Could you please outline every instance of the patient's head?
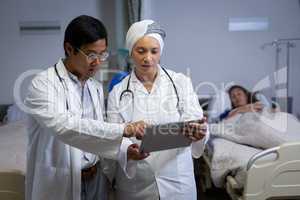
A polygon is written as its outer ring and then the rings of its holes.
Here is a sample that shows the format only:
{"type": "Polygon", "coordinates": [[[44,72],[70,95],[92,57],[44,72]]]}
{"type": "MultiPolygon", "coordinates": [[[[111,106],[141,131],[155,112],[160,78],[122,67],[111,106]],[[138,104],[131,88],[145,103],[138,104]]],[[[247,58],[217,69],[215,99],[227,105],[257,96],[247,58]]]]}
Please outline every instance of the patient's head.
{"type": "Polygon", "coordinates": [[[246,105],[250,103],[254,103],[258,100],[255,97],[255,95],[247,90],[247,89],[239,85],[234,85],[229,88],[228,93],[231,101],[232,107],[233,109],[238,107],[246,105]]]}

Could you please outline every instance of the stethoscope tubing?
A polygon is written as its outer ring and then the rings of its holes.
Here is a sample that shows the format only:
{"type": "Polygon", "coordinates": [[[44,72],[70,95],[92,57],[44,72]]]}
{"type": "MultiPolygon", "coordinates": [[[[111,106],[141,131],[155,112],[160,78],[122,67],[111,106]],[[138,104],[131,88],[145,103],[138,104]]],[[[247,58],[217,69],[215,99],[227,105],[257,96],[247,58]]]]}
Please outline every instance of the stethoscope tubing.
{"type": "MultiPolygon", "coordinates": [[[[119,100],[121,102],[124,95],[124,94],[129,93],[131,94],[132,102],[134,102],[134,95],[133,91],[129,89],[130,86],[131,74],[130,74],[128,79],[126,89],[122,91],[120,95],[119,100]]],[[[177,102],[176,106],[179,111],[179,101],[180,101],[177,89],[175,84],[172,78],[169,74],[165,68],[161,67],[165,73],[168,77],[171,82],[174,89],[175,95],[176,93],[177,102]]]]}
{"type": "MultiPolygon", "coordinates": [[[[57,76],[64,90],[64,94],[66,97],[66,107],[67,111],[68,111],[70,107],[69,106],[69,105],[66,92],[68,92],[68,89],[65,82],[58,72],[57,67],[57,62],[54,66],[54,69],[57,76]]],[[[99,104],[100,102],[100,93],[98,87],[97,90],[97,95],[99,99],[99,104]]],[[[88,90],[90,97],[91,95],[91,93],[89,89],[88,90]]]]}

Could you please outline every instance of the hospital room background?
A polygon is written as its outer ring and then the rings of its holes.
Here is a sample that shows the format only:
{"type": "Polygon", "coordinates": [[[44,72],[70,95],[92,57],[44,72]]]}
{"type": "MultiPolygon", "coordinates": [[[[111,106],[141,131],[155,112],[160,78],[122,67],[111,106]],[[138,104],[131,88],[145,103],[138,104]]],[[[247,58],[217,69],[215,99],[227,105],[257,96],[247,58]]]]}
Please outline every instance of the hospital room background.
{"type": "MultiPolygon", "coordinates": [[[[300,72],[300,0],[179,0],[90,0],[86,1],[78,0],[2,0],[0,10],[1,33],[0,42],[1,71],[0,76],[0,114],[1,124],[0,135],[10,128],[6,124],[18,122],[24,118],[23,113],[16,107],[16,102],[24,98],[28,84],[35,73],[50,66],[54,65],[58,58],[64,56],[63,43],[64,30],[69,21],[75,17],[84,14],[93,16],[102,20],[108,29],[110,58],[103,65],[96,78],[104,84],[106,95],[108,85],[115,72],[128,70],[129,64],[124,47],[125,35],[130,23],[135,19],[152,19],[159,22],[166,31],[165,49],[162,56],[161,65],[191,77],[196,92],[200,100],[204,102],[203,106],[212,118],[216,116],[229,105],[228,101],[221,97],[232,84],[242,85],[251,91],[260,91],[267,105],[275,104],[280,107],[281,111],[288,112],[300,120],[300,86],[299,82],[300,72]],[[135,13],[129,10],[137,4],[139,13],[135,13]],[[212,109],[213,103],[219,102],[219,106],[212,109]]],[[[6,152],[11,142],[5,135],[0,141],[1,169],[11,167],[3,158],[12,155],[11,162],[16,162],[21,171],[26,159],[21,154],[16,154],[17,151],[24,152],[26,147],[24,146],[25,132],[14,135],[18,138],[15,143],[13,152],[6,152]]],[[[13,130],[22,129],[23,125],[18,123],[13,130]]]]}

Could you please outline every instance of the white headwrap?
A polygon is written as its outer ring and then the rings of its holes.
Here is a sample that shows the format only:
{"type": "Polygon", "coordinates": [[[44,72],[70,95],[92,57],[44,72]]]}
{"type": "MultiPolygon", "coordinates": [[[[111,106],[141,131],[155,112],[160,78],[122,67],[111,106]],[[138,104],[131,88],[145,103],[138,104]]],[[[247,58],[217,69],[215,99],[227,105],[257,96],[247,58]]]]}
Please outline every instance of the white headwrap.
{"type": "Polygon", "coordinates": [[[160,46],[161,54],[163,49],[164,44],[163,40],[165,36],[166,35],[164,31],[157,23],[152,20],[143,20],[132,24],[127,33],[126,38],[126,48],[128,49],[129,53],[129,55],[131,55],[132,49],[137,41],[141,38],[147,35],[154,38],[159,42],[160,46]]]}

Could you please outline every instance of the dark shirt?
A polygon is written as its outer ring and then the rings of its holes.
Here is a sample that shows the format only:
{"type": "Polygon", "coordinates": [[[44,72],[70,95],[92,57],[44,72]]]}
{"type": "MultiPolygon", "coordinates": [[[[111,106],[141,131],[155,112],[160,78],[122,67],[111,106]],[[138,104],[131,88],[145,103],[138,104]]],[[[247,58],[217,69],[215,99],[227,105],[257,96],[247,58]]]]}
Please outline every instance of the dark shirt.
{"type": "Polygon", "coordinates": [[[229,109],[225,110],[221,115],[220,113],[219,120],[221,121],[225,119],[229,114],[232,110],[233,109],[229,109]]]}

